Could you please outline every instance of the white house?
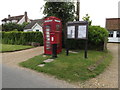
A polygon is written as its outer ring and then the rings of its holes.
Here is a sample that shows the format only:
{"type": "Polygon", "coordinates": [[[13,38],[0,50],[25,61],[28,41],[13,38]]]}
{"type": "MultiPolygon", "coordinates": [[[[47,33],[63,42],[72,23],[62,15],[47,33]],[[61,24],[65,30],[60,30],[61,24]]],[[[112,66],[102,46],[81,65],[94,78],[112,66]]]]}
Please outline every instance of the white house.
{"type": "Polygon", "coordinates": [[[109,32],[108,42],[120,42],[120,18],[107,18],[106,21],[106,28],[109,32]]]}
{"type": "Polygon", "coordinates": [[[9,23],[11,22],[12,23],[22,24],[24,22],[29,22],[30,23],[31,22],[27,15],[27,12],[25,12],[24,15],[14,16],[12,16],[8,15],[8,18],[4,18],[2,21],[2,24],[9,23]]]}
{"type": "Polygon", "coordinates": [[[42,25],[42,21],[44,20],[41,19],[37,19],[39,20],[35,20],[31,21],[31,23],[27,25],[24,29],[24,32],[33,31],[41,31],[43,33],[42,25]]]}

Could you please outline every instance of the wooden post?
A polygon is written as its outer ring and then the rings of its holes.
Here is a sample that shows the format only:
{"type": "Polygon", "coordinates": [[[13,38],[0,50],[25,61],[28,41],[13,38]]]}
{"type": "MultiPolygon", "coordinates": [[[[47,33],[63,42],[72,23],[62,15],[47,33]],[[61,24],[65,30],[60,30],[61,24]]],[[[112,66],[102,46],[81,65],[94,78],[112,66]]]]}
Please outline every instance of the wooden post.
{"type": "Polygon", "coordinates": [[[79,21],[80,15],[80,4],[79,0],[77,0],[77,12],[76,13],[77,17],[76,21],[79,21]]]}

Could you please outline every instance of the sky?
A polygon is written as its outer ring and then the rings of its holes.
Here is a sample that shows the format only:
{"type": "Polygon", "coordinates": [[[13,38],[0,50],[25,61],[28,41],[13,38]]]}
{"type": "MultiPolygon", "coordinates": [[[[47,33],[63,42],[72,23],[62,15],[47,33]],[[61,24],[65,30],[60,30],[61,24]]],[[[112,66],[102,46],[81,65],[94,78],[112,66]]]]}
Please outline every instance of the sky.
{"type": "MultiPolygon", "coordinates": [[[[118,3],[120,0],[80,0],[80,20],[82,20],[82,17],[86,15],[87,14],[89,14],[90,18],[92,21],[92,25],[99,25],[103,27],[105,27],[105,22],[106,18],[117,18],[118,16],[118,3]]],[[[1,20],[8,17],[8,13],[9,14],[12,16],[23,15],[25,11],[27,11],[29,19],[41,19],[44,15],[43,16],[42,11],[41,9],[45,3],[44,0],[2,0],[1,2],[0,9],[1,13],[0,14],[0,24],[2,24],[1,20]]]]}

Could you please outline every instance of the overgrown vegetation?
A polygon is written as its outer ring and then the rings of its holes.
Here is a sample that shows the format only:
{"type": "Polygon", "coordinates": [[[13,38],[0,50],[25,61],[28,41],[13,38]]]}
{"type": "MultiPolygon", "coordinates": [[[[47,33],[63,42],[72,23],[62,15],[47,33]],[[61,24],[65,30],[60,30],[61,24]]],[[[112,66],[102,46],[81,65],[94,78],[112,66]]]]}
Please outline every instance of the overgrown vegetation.
{"type": "Polygon", "coordinates": [[[13,51],[24,50],[29,48],[33,48],[33,46],[27,46],[23,45],[25,46],[21,45],[14,45],[2,44],[2,45],[0,43],[0,47],[1,46],[3,47],[0,49],[0,52],[8,52],[13,51]]]}
{"type": "Polygon", "coordinates": [[[109,64],[112,59],[112,57],[110,53],[108,52],[91,51],[88,51],[88,59],[85,59],[84,56],[84,51],[80,51],[79,53],[70,53],[68,57],[67,55],[66,57],[65,52],[64,49],[62,53],[58,55],[58,59],[57,57],[53,62],[47,63],[46,63],[44,67],[39,67],[38,65],[43,63],[43,61],[49,58],[52,58],[49,56],[44,57],[41,55],[35,56],[35,57],[21,63],[20,62],[20,66],[21,66],[35,70],[39,72],[43,72],[54,76],[60,79],[63,79],[70,82],[75,82],[84,81],[89,79],[95,77],[104,71],[104,70],[109,64]],[[95,63],[99,61],[101,61],[93,71],[90,71],[88,68],[92,65],[97,64],[95,63]]]}
{"type": "Polygon", "coordinates": [[[40,32],[28,32],[16,31],[13,31],[9,32],[1,32],[2,34],[2,43],[5,44],[11,44],[15,45],[13,44],[20,45],[25,45],[30,43],[31,42],[36,42],[41,44],[39,45],[43,45],[43,34],[40,32]]]}
{"type": "Polygon", "coordinates": [[[85,17],[84,15],[83,19],[82,17],[83,21],[88,21],[89,27],[92,23],[92,20],[90,20],[90,17],[87,13],[85,17]]]}
{"type": "Polygon", "coordinates": [[[25,26],[29,24],[30,23],[24,22],[23,24],[11,23],[7,23],[2,25],[2,31],[23,31],[25,26]]]}

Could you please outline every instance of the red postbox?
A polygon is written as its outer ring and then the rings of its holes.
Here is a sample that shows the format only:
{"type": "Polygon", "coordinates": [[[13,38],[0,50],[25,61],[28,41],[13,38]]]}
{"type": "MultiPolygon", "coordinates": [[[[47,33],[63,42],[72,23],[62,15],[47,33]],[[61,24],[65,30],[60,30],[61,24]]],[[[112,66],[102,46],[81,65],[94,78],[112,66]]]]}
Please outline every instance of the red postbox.
{"type": "Polygon", "coordinates": [[[57,54],[61,52],[62,50],[62,24],[60,19],[56,17],[51,16],[46,18],[45,18],[43,23],[43,27],[44,39],[44,54],[50,54],[51,56],[52,52],[52,44],[57,44],[57,54]]]}

